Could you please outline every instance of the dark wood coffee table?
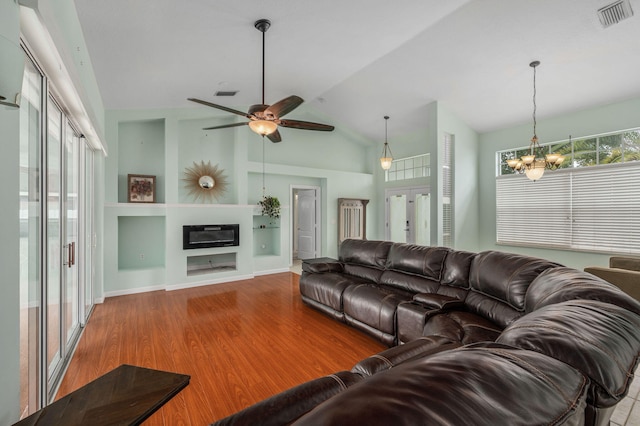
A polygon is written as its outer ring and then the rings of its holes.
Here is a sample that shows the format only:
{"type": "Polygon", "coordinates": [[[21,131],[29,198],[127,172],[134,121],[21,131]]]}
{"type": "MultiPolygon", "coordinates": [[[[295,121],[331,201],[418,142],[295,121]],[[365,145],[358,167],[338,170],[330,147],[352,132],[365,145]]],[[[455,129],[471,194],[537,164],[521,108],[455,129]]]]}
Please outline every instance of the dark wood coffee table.
{"type": "Polygon", "coordinates": [[[109,425],[139,425],[152,414],[189,384],[190,376],[128,365],[122,365],[15,424],[14,426],[41,425],[90,425],[94,426],[109,425]]]}

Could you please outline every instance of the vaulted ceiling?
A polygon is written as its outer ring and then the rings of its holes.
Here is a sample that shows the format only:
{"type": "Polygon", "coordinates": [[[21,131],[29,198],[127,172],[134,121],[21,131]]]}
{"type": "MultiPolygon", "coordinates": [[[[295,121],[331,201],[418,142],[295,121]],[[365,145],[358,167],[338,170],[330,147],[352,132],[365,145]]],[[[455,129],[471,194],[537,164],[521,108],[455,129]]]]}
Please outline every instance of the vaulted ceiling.
{"type": "MultiPolygon", "coordinates": [[[[637,15],[604,29],[598,18],[597,10],[615,0],[367,0],[244,0],[75,0],[76,6],[106,109],[198,107],[185,99],[192,96],[241,110],[261,100],[261,33],[252,26],[258,18],[270,19],[273,25],[266,34],[266,100],[268,104],[295,93],[305,99],[305,104],[332,124],[349,128],[376,142],[383,138],[384,115],[391,115],[390,127],[397,135],[424,127],[424,106],[435,99],[480,133],[531,121],[533,72],[529,65],[532,60],[542,61],[537,71],[537,117],[542,118],[640,96],[640,0],[629,0],[637,15]],[[214,97],[219,90],[239,91],[235,97],[214,97]]],[[[222,114],[212,109],[212,116],[222,114]]]]}

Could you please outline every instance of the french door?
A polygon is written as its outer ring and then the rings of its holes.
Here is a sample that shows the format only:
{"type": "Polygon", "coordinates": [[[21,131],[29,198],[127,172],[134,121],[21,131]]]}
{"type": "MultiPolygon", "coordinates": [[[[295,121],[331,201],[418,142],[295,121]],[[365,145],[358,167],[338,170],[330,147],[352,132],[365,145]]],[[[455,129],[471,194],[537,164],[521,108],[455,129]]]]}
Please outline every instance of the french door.
{"type": "Polygon", "coordinates": [[[386,233],[385,238],[390,241],[416,244],[423,245],[430,245],[430,191],[428,187],[419,187],[417,188],[407,188],[389,189],[385,191],[385,199],[386,233]]]}

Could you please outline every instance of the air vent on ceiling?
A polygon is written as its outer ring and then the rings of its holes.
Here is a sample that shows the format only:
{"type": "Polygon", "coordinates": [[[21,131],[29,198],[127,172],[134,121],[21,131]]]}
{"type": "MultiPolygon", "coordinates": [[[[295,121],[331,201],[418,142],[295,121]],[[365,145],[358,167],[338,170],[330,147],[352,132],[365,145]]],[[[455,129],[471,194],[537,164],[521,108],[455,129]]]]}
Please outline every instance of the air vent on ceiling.
{"type": "Polygon", "coordinates": [[[215,94],[215,96],[228,96],[226,97],[234,96],[239,92],[237,91],[217,91],[215,94]]]}
{"type": "Polygon", "coordinates": [[[598,10],[598,14],[600,21],[604,28],[608,27],[634,15],[630,5],[629,0],[618,0],[613,3],[606,6],[598,10]]]}

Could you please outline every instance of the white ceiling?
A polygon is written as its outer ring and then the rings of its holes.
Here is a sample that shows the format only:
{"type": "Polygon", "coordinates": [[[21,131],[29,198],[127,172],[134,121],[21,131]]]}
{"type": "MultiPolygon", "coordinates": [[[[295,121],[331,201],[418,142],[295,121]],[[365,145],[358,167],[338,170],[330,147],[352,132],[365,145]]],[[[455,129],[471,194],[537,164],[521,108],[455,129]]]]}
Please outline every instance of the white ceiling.
{"type": "MultiPolygon", "coordinates": [[[[357,131],[375,142],[384,138],[384,115],[389,115],[389,135],[405,133],[424,127],[423,107],[435,99],[480,133],[531,121],[533,72],[528,64],[533,60],[542,61],[537,70],[537,117],[542,118],[640,96],[640,0],[630,0],[636,16],[605,29],[600,24],[596,11],[614,0],[328,0],[316,1],[294,0],[74,0],[106,109],[198,107],[185,98],[196,97],[241,110],[261,100],[261,33],[252,26],[258,18],[270,19],[273,25],[266,34],[266,101],[269,105],[293,93],[302,97],[310,108],[327,117],[325,122],[357,131]],[[213,96],[217,90],[240,90],[234,98],[213,96]]],[[[212,109],[212,115],[226,114],[212,109]]],[[[287,118],[296,118],[295,110],[287,118]]]]}

